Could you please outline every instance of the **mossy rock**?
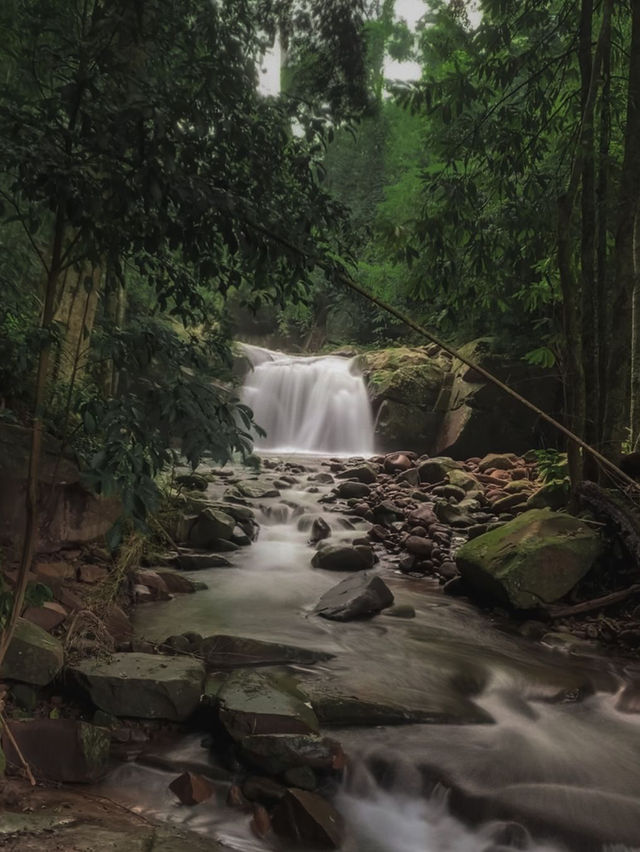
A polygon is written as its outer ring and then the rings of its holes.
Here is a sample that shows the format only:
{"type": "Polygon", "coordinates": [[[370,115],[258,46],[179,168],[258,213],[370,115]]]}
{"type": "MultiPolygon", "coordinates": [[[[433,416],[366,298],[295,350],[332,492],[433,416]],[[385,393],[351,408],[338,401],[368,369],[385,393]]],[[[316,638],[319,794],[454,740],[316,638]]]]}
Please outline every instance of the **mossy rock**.
{"type": "Polygon", "coordinates": [[[581,519],[545,508],[527,511],[515,519],[468,542],[459,549],[456,559],[463,581],[482,598],[524,610],[546,605],[562,598],[585,576],[601,552],[600,537],[581,519]]]}
{"type": "Polygon", "coordinates": [[[369,391],[373,401],[386,399],[404,404],[408,404],[431,410],[435,404],[442,386],[444,374],[442,369],[436,364],[431,361],[423,364],[402,366],[395,369],[375,370],[368,374],[367,381],[369,391]]]}
{"type": "Polygon", "coordinates": [[[357,356],[356,366],[364,372],[384,371],[395,370],[409,366],[430,364],[435,361],[424,349],[417,347],[413,348],[407,347],[391,347],[384,349],[370,351],[357,356]]]}
{"type": "Polygon", "coordinates": [[[60,642],[40,627],[20,617],[17,622],[14,635],[8,649],[4,662],[0,668],[0,678],[41,686],[49,684],[56,676],[62,667],[64,659],[63,649],[60,642]]]}

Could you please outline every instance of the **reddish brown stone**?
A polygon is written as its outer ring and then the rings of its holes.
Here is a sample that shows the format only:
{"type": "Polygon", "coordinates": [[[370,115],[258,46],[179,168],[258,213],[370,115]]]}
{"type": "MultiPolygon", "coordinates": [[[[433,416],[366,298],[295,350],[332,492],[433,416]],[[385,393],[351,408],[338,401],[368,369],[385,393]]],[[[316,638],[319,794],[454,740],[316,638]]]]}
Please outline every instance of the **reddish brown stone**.
{"type": "Polygon", "coordinates": [[[157,572],[150,570],[146,570],[144,571],[138,571],[135,576],[136,582],[145,586],[158,593],[158,597],[167,596],[169,591],[167,585],[162,577],[157,572]]]}
{"type": "Polygon", "coordinates": [[[50,580],[58,580],[75,579],[75,566],[67,562],[61,561],[53,563],[39,563],[34,566],[34,570],[40,577],[43,582],[50,580]]]}
{"type": "Polygon", "coordinates": [[[266,809],[261,804],[254,804],[253,809],[253,816],[250,823],[250,827],[254,835],[260,839],[265,838],[271,830],[271,819],[266,809]]]}
{"type": "Polygon", "coordinates": [[[179,776],[169,785],[169,789],[175,794],[182,804],[189,805],[194,805],[199,804],[210,798],[214,792],[214,786],[210,781],[202,776],[190,772],[186,772],[179,776]]]}
{"type": "Polygon", "coordinates": [[[426,538],[411,535],[405,540],[404,545],[405,549],[411,554],[422,557],[428,557],[431,555],[433,548],[433,542],[426,538]]]}
{"type": "Polygon", "coordinates": [[[58,603],[54,602],[47,602],[39,607],[28,607],[23,614],[24,618],[49,632],[59,625],[66,619],[68,614],[66,609],[58,603]]]}
{"type": "Polygon", "coordinates": [[[241,789],[238,785],[234,784],[229,789],[227,796],[226,802],[230,807],[239,808],[246,810],[251,809],[250,803],[243,793],[241,789]]]}
{"type": "Polygon", "coordinates": [[[55,597],[59,603],[63,605],[68,612],[73,612],[82,609],[84,605],[80,597],[64,585],[61,585],[58,589],[54,590],[55,597]]]}
{"type": "Polygon", "coordinates": [[[196,591],[196,588],[193,582],[180,574],[169,571],[156,571],[157,575],[163,580],[170,594],[171,593],[192,593],[196,591]]]}

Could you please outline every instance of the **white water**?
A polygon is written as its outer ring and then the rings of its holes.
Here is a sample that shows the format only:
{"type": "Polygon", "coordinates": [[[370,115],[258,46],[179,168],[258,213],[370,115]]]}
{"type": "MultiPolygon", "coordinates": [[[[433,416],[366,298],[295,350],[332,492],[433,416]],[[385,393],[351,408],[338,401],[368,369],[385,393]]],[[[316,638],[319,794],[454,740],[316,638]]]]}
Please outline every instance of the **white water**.
{"type": "Polygon", "coordinates": [[[244,344],[242,349],[253,365],[242,389],[242,401],[253,409],[255,422],[267,432],[266,438],[256,437],[255,445],[258,450],[275,453],[307,453],[341,455],[371,455],[373,451],[373,421],[366,389],[362,377],[356,370],[352,359],[335,356],[299,357],[244,344]]]}

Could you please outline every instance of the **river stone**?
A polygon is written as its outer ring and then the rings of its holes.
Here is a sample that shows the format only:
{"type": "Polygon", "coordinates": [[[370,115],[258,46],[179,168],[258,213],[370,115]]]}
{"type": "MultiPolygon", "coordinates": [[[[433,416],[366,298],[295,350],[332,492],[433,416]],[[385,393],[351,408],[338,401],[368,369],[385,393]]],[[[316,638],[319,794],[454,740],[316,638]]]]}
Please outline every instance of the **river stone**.
{"type": "Polygon", "coordinates": [[[445,480],[448,473],[452,470],[461,468],[461,463],[454,460],[448,457],[435,457],[422,462],[418,466],[418,470],[421,482],[426,483],[436,483],[445,480]]]}
{"type": "Polygon", "coordinates": [[[202,642],[201,649],[206,667],[213,670],[240,667],[296,663],[305,665],[334,658],[332,654],[278,643],[273,643],[255,639],[222,634],[206,637],[202,642]]]}
{"type": "Polygon", "coordinates": [[[190,474],[184,474],[176,476],[176,483],[184,488],[201,492],[207,491],[208,481],[205,476],[195,473],[190,474]]]}
{"type": "Polygon", "coordinates": [[[198,661],[180,656],[169,657],[144,653],[121,653],[113,655],[109,660],[84,660],[68,671],[89,695],[94,704],[102,710],[115,716],[180,721],[187,719],[198,706],[205,676],[204,666],[198,661]]]}
{"type": "Polygon", "coordinates": [[[311,542],[316,542],[327,538],[331,536],[331,528],[324,518],[321,517],[314,520],[311,530],[311,536],[310,538],[311,542]]]}
{"type": "Polygon", "coordinates": [[[208,508],[200,512],[197,519],[191,528],[189,534],[189,541],[192,546],[202,549],[213,548],[220,539],[228,540],[232,536],[235,525],[235,519],[230,515],[218,509],[208,508]]]}
{"type": "Polygon", "coordinates": [[[338,771],[344,767],[346,759],[341,746],[338,742],[330,738],[312,734],[259,734],[244,737],[240,744],[242,756],[250,763],[263,771],[273,775],[279,775],[292,768],[306,766],[320,772],[338,771]]]}
{"type": "Polygon", "coordinates": [[[314,611],[324,618],[337,621],[346,621],[373,616],[385,608],[393,604],[394,596],[381,578],[376,575],[358,574],[344,580],[327,591],[321,598],[314,611]]]}
{"type": "MultiPolygon", "coordinates": [[[[73,719],[55,719],[42,718],[25,721],[11,721],[11,732],[27,762],[36,776],[63,783],[88,783],[96,781],[106,773],[109,765],[110,733],[104,728],[73,719]]],[[[21,760],[5,732],[2,738],[2,744],[8,760],[16,766],[21,766],[21,760]]]]}
{"type": "Polygon", "coordinates": [[[242,481],[237,483],[235,487],[241,496],[251,499],[266,499],[280,496],[280,492],[270,483],[266,483],[257,481],[242,481]]]}
{"type": "Polygon", "coordinates": [[[336,475],[336,478],[359,481],[360,483],[371,484],[376,481],[376,473],[373,467],[368,463],[348,468],[336,475]]]}
{"type": "Polygon", "coordinates": [[[302,700],[302,695],[298,690],[290,691],[267,676],[252,670],[239,670],[231,673],[224,682],[217,694],[220,720],[233,739],[238,740],[250,735],[269,734],[305,734],[318,732],[319,723],[309,703],[302,700]]]}
{"type": "Polygon", "coordinates": [[[526,504],[526,509],[544,508],[548,507],[554,510],[559,510],[565,508],[568,502],[570,489],[568,480],[555,479],[546,483],[528,497],[526,504]]]}
{"type": "Polygon", "coordinates": [[[48,685],[56,676],[62,667],[64,660],[63,648],[60,642],[40,627],[20,617],[16,625],[15,632],[0,670],[0,678],[18,681],[40,686],[48,685]]]}
{"type": "Polygon", "coordinates": [[[291,787],[285,796],[276,806],[272,815],[272,826],[277,835],[308,844],[316,848],[337,849],[341,847],[345,833],[343,820],[339,813],[327,800],[316,793],[291,787]]]}
{"type": "Polygon", "coordinates": [[[338,485],[335,490],[336,494],[341,497],[348,498],[357,498],[369,496],[371,492],[370,487],[364,483],[354,480],[346,480],[338,485]]]}
{"type": "Polygon", "coordinates": [[[225,557],[215,554],[182,553],[173,558],[173,562],[177,568],[184,571],[196,571],[219,567],[231,567],[231,562],[225,557]]]}
{"type": "Polygon", "coordinates": [[[351,572],[365,570],[371,568],[373,564],[373,551],[369,548],[362,546],[335,545],[325,547],[316,552],[311,561],[312,567],[332,571],[351,572]]]}
{"type": "Polygon", "coordinates": [[[548,509],[529,510],[511,521],[464,544],[457,552],[456,561],[465,585],[481,595],[519,609],[529,609],[556,601],[568,593],[589,570],[601,552],[601,543],[597,534],[590,529],[584,521],[564,513],[555,513],[548,509]]]}
{"type": "Polygon", "coordinates": [[[233,503],[224,503],[216,502],[211,504],[211,507],[224,513],[229,515],[238,522],[251,521],[255,521],[255,514],[254,510],[247,506],[244,506],[233,503]]]}
{"type": "Polygon", "coordinates": [[[484,456],[478,464],[478,469],[481,473],[491,469],[508,471],[513,469],[515,465],[512,454],[499,454],[491,453],[484,456]]]}

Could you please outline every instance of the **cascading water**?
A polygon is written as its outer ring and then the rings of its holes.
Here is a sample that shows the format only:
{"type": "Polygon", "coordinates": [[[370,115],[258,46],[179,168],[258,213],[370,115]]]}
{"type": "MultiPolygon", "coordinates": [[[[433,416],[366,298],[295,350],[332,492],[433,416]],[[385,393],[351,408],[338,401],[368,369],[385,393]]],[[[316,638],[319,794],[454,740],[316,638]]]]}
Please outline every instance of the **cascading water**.
{"type": "Polygon", "coordinates": [[[255,420],[267,433],[265,438],[256,437],[256,449],[278,453],[303,453],[370,456],[373,451],[373,421],[366,389],[362,377],[355,368],[353,359],[336,356],[299,357],[244,344],[243,350],[253,366],[242,389],[242,400],[253,409],[255,420]]]}

